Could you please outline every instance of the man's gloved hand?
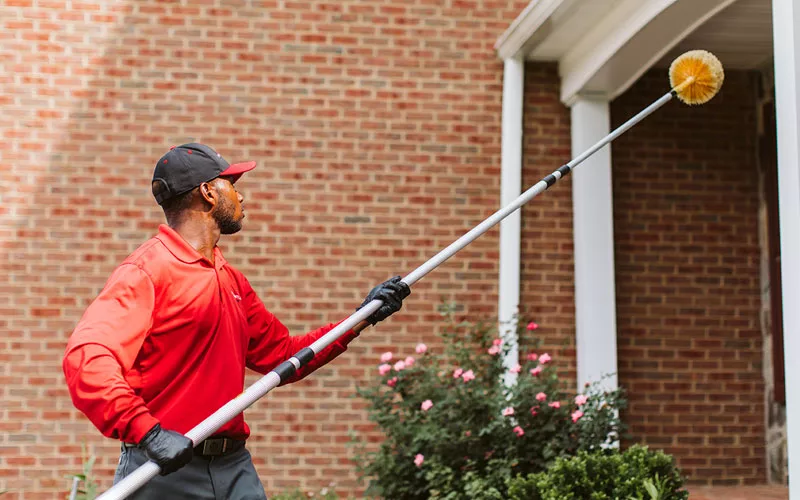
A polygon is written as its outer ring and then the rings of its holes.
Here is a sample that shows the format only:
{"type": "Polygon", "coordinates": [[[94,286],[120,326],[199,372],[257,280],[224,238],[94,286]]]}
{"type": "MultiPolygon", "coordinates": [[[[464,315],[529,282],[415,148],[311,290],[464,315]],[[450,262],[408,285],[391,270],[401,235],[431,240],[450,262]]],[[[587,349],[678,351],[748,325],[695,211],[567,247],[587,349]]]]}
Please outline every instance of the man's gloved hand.
{"type": "Polygon", "coordinates": [[[161,476],[166,475],[176,471],[190,462],[193,457],[193,444],[191,440],[178,432],[162,429],[160,424],[156,424],[142,439],[138,444],[139,448],[144,450],[149,459],[157,463],[161,469],[161,476]]]}
{"type": "Polygon", "coordinates": [[[375,287],[371,290],[361,305],[357,310],[363,307],[377,298],[384,302],[379,309],[366,319],[373,326],[401,309],[403,300],[410,295],[411,291],[408,285],[401,281],[401,276],[396,276],[375,287]]]}

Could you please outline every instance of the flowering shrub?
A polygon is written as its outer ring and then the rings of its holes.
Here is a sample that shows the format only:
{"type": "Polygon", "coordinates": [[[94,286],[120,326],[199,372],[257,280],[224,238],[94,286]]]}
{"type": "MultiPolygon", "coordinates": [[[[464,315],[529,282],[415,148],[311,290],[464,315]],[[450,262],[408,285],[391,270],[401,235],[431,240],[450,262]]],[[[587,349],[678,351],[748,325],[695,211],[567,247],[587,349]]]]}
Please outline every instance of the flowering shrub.
{"type": "MultiPolygon", "coordinates": [[[[509,369],[503,366],[503,357],[511,347],[498,337],[496,322],[457,323],[447,314],[449,321],[443,333],[445,352],[438,354],[420,343],[413,353],[386,352],[375,368],[379,375],[374,385],[358,389],[359,395],[367,401],[371,418],[386,437],[377,451],[358,450],[356,460],[363,479],[369,479],[368,494],[395,499],[507,498],[508,482],[515,476],[541,472],[558,457],[600,449],[610,440],[617,440],[622,429],[618,411],[625,403],[620,391],[604,392],[595,384],[579,394],[566,390],[554,367],[559,363],[550,354],[536,350],[520,354],[520,364],[509,369]],[[517,382],[507,387],[502,380],[508,371],[517,376],[517,382]]],[[[538,324],[519,321],[518,338],[533,336],[538,324]]]]}

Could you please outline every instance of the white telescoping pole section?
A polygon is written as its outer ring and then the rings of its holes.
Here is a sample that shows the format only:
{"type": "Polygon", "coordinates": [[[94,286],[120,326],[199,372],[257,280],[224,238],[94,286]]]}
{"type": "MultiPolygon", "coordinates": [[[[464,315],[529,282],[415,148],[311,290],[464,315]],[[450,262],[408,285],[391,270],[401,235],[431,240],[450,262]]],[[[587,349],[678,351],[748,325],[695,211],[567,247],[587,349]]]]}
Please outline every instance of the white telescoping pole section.
{"type": "MultiPolygon", "coordinates": [[[[574,173],[572,180],[575,293],[577,375],[578,391],[588,382],[596,382],[607,376],[603,384],[607,390],[617,389],[617,349],[613,215],[611,164],[611,146],[607,145],[585,161],[588,167],[574,173]]],[[[610,132],[609,102],[606,98],[579,97],[571,109],[571,134],[573,154],[578,154],[610,132]]]]}
{"type": "MultiPolygon", "coordinates": [[[[524,60],[520,56],[504,60],[502,115],[501,162],[501,206],[506,206],[519,196],[521,192],[523,121],[524,77],[524,60]]],[[[504,364],[508,370],[519,363],[518,340],[516,335],[517,317],[520,300],[520,251],[521,211],[516,211],[504,219],[500,224],[499,291],[498,315],[500,335],[504,342],[512,347],[504,359],[504,364]]],[[[505,376],[505,385],[512,385],[516,380],[516,374],[506,371],[505,376]]]]}
{"type": "Polygon", "coordinates": [[[784,345],[789,481],[789,500],[800,500],[800,394],[794,388],[800,386],[800,364],[794,362],[800,355],[800,307],[800,204],[800,4],[795,0],[773,0],[773,23],[778,161],[782,296],[783,303],[784,345]]]}

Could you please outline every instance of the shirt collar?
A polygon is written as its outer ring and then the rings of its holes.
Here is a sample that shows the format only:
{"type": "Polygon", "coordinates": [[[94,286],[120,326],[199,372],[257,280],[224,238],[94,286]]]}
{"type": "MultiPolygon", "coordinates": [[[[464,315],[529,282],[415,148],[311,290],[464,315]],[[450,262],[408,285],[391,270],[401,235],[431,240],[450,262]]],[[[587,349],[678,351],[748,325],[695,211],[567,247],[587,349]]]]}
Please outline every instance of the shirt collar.
{"type": "MultiPolygon", "coordinates": [[[[156,238],[160,240],[175,257],[185,263],[194,263],[199,261],[203,261],[210,264],[208,260],[196,250],[173,229],[165,224],[161,224],[156,238]]],[[[216,245],[214,249],[215,263],[215,268],[219,270],[227,263],[222,254],[221,250],[216,245]]]]}

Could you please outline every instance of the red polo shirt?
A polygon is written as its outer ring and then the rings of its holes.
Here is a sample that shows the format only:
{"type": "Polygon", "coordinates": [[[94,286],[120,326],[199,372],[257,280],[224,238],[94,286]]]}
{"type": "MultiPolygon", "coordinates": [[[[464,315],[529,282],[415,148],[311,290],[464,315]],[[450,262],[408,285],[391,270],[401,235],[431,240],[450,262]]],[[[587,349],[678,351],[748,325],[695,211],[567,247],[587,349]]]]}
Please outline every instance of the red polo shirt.
{"type": "MultiPolygon", "coordinates": [[[[292,337],[285,326],[267,310],[244,276],[226,262],[219,248],[215,248],[215,261],[213,265],[170,228],[162,224],[157,235],[142,245],[115,270],[99,295],[87,309],[68,341],[63,368],[74,405],[85,414],[104,435],[128,442],[137,442],[158,422],[163,428],[185,433],[244,390],[245,367],[265,374],[301,349],[310,345],[336,326],[331,324],[301,336],[292,337]]],[[[324,350],[286,383],[299,380],[342,353],[356,334],[349,332],[324,350]]],[[[241,413],[214,434],[242,439],[250,435],[241,413]]]]}

